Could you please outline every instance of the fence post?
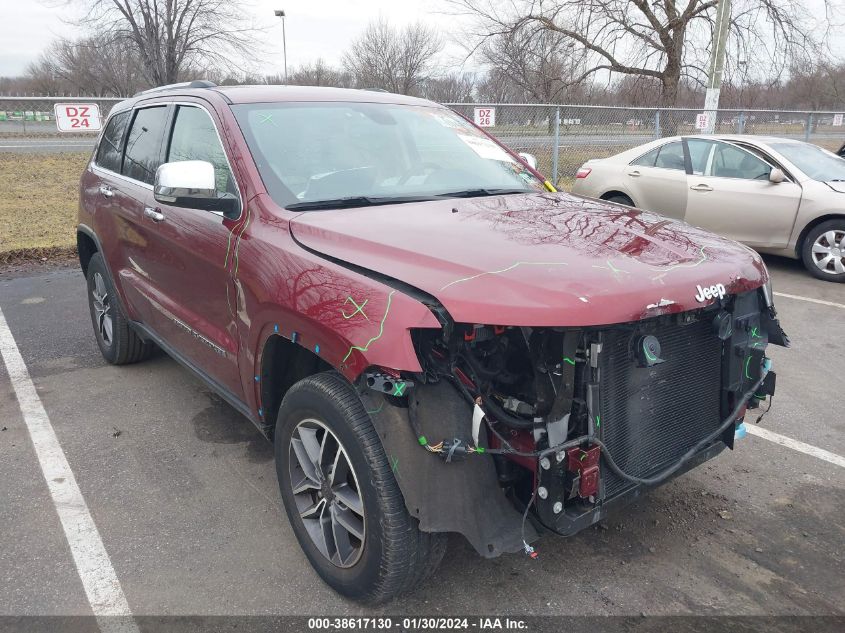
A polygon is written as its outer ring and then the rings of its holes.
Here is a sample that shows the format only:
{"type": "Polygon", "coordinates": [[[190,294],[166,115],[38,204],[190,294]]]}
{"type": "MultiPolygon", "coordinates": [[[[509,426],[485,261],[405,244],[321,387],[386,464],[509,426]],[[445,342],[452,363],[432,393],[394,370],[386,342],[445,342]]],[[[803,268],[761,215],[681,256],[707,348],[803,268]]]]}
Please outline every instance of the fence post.
{"type": "Polygon", "coordinates": [[[662,137],[660,117],[660,111],[659,109],[655,111],[654,130],[655,128],[655,140],[659,139],[662,137]]]}
{"type": "Polygon", "coordinates": [[[740,134],[744,134],[745,126],[745,114],[744,112],[740,112],[738,119],[738,129],[737,133],[740,134]]]}
{"type": "Polygon", "coordinates": [[[810,141],[812,124],[813,124],[813,114],[808,112],[807,118],[807,122],[805,132],[805,141],[808,142],[810,141]]]}
{"type": "Polygon", "coordinates": [[[552,164],[553,182],[555,186],[557,186],[559,173],[559,158],[560,136],[560,109],[558,106],[555,110],[554,130],[553,149],[552,164]]]}

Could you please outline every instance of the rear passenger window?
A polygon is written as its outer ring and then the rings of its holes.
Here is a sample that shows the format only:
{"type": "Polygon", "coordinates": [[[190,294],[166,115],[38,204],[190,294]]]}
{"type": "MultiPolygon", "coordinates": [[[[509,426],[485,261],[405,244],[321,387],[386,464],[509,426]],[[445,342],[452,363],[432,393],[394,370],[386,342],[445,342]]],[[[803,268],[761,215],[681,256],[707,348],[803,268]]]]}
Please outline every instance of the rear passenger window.
{"type": "Polygon", "coordinates": [[[657,156],[661,148],[657,148],[650,151],[639,158],[635,160],[631,163],[633,165],[654,167],[657,156]]]}
{"type": "Polygon", "coordinates": [[[215,167],[216,185],[217,191],[237,195],[237,189],[215,126],[209,115],[201,108],[189,106],[178,106],[168,149],[166,162],[174,162],[192,160],[208,161],[215,167]]]}
{"type": "Polygon", "coordinates": [[[683,149],[683,145],[681,141],[677,141],[666,144],[661,147],[655,163],[655,167],[678,170],[685,170],[685,162],[683,149]]]}
{"type": "Polygon", "coordinates": [[[121,162],[122,140],[127,124],[129,120],[130,112],[123,112],[113,116],[107,125],[100,142],[95,161],[98,166],[116,172],[120,172],[121,162]]]}
{"type": "Polygon", "coordinates": [[[156,170],[160,163],[160,154],[161,142],[167,115],[167,106],[158,106],[137,110],[127,137],[125,155],[121,173],[129,177],[149,184],[153,183],[156,170]]]}

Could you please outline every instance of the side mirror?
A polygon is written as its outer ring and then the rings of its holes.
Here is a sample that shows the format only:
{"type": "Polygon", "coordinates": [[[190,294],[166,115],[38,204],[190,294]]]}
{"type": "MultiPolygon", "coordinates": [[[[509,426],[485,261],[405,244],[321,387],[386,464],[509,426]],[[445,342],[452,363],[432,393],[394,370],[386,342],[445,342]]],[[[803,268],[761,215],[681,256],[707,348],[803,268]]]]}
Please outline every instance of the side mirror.
{"type": "Polygon", "coordinates": [[[217,192],[214,166],[208,161],[191,160],[166,163],[159,166],[155,174],[154,187],[154,197],[156,201],[175,206],[221,212],[227,215],[237,215],[239,211],[238,199],[230,194],[217,192]]]}
{"type": "Polygon", "coordinates": [[[769,175],[769,181],[776,184],[783,182],[786,178],[784,173],[781,169],[777,168],[772,168],[769,175]]]}
{"type": "Polygon", "coordinates": [[[519,152],[518,155],[521,159],[533,169],[537,169],[537,160],[535,156],[529,153],[523,152],[519,152]]]}

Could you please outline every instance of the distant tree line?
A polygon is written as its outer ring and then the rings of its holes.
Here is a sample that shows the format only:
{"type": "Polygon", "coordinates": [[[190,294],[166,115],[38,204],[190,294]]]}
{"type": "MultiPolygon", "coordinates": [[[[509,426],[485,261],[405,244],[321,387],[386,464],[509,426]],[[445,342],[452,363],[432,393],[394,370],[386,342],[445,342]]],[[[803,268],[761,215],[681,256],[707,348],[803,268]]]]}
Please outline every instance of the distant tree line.
{"type": "MultiPolygon", "coordinates": [[[[337,66],[320,59],[289,69],[289,84],[379,89],[447,102],[559,103],[640,106],[700,107],[703,101],[703,60],[707,54],[715,0],[662,0],[658,2],[609,0],[513,0],[507,4],[490,0],[445,0],[461,13],[470,16],[473,29],[460,37],[476,71],[449,70],[441,61],[445,41],[434,29],[420,22],[398,29],[382,19],[373,20],[352,43],[337,66]]],[[[89,0],[82,24],[91,35],[77,40],[57,40],[32,63],[23,77],[0,78],[0,94],[126,96],[155,85],[206,77],[219,84],[278,84],[286,81],[283,75],[257,75],[240,68],[238,60],[255,51],[256,29],[247,22],[237,0],[89,0]]],[[[830,60],[824,49],[826,34],[819,35],[803,21],[792,0],[733,0],[731,44],[720,106],[768,109],[845,109],[845,62],[830,60]]]]}

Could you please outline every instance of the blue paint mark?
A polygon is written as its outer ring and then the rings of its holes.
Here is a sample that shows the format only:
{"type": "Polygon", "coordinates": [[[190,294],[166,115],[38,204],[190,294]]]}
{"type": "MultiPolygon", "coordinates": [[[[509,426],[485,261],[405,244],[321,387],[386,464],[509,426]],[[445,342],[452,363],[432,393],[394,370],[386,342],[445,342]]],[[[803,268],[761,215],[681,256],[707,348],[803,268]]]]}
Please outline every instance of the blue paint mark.
{"type": "Polygon", "coordinates": [[[279,332],[279,328],[278,324],[274,324],[274,332],[277,333],[279,332]]]}
{"type": "Polygon", "coordinates": [[[254,378],[255,382],[259,382],[260,380],[260,378],[257,374],[254,378]]]}
{"type": "Polygon", "coordinates": [[[316,344],[314,350],[315,348],[315,353],[319,354],[320,352],[320,348],[319,344],[316,344]]]}
{"type": "Polygon", "coordinates": [[[258,412],[259,416],[259,417],[263,417],[263,408],[259,408],[258,412]]]}
{"type": "Polygon", "coordinates": [[[292,342],[296,343],[298,338],[298,333],[296,332],[292,332],[292,342]]]}

